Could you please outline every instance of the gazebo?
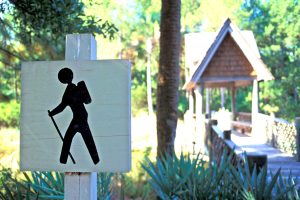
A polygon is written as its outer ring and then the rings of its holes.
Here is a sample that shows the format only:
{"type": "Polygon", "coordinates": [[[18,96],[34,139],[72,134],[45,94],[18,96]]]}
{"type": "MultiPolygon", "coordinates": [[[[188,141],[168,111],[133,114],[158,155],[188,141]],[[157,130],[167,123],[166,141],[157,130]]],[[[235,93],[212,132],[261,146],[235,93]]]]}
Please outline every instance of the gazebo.
{"type": "Polygon", "coordinates": [[[227,19],[219,31],[215,33],[192,33],[185,36],[186,69],[187,81],[184,86],[189,95],[189,110],[195,115],[197,119],[201,119],[204,115],[204,109],[203,100],[204,88],[227,88],[231,90],[231,111],[234,120],[236,111],[236,94],[237,88],[253,85],[252,100],[252,120],[254,119],[254,115],[259,112],[259,82],[266,81],[274,79],[271,73],[261,59],[257,45],[252,31],[240,31],[238,27],[232,23],[231,19],[227,19]]]}

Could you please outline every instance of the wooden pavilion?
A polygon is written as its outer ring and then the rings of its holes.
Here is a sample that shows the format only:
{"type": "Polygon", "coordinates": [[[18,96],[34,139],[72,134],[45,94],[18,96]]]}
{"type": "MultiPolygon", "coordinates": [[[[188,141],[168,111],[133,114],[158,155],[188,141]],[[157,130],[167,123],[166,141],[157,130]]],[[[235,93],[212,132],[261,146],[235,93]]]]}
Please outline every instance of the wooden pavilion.
{"type": "Polygon", "coordinates": [[[236,108],[236,92],[237,88],[253,85],[252,104],[252,121],[254,116],[259,110],[259,82],[271,80],[274,78],[261,59],[257,45],[252,31],[240,31],[238,27],[234,25],[230,19],[227,19],[219,31],[215,33],[197,33],[187,34],[185,37],[186,67],[187,81],[184,87],[189,93],[189,109],[199,120],[204,113],[203,96],[205,88],[226,88],[231,90],[231,108],[233,119],[235,118],[236,108]]]}

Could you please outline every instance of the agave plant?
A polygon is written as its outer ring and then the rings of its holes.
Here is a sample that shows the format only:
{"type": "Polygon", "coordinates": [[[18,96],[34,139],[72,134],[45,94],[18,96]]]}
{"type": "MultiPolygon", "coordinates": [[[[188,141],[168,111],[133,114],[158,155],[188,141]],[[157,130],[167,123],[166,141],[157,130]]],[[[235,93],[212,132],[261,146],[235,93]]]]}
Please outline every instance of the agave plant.
{"type": "Polygon", "coordinates": [[[255,165],[251,171],[247,159],[244,160],[244,164],[237,163],[237,167],[232,165],[232,155],[228,156],[225,150],[220,162],[212,161],[208,168],[208,164],[199,154],[194,160],[189,155],[185,156],[181,153],[179,158],[175,156],[173,157],[167,155],[165,158],[157,161],[156,165],[149,160],[147,160],[147,164],[143,164],[142,166],[151,177],[149,181],[157,195],[162,199],[245,199],[249,200],[253,199],[257,200],[276,199],[299,199],[299,194],[296,187],[297,183],[297,180],[293,178],[291,174],[288,178],[284,178],[281,173],[279,168],[275,174],[269,173],[268,175],[266,166],[258,170],[255,165]]]}
{"type": "MultiPolygon", "coordinates": [[[[296,178],[295,179],[290,171],[288,177],[284,178],[281,174],[278,178],[278,181],[276,182],[275,187],[273,191],[274,195],[278,199],[295,199],[299,200],[300,199],[299,192],[300,188],[299,187],[297,191],[298,181],[298,177],[296,178]]],[[[275,177],[274,176],[271,171],[270,173],[271,177],[275,177]]]]}
{"type": "Polygon", "coordinates": [[[291,173],[286,179],[281,173],[281,168],[278,169],[274,175],[271,171],[268,175],[268,170],[266,165],[259,169],[254,165],[253,170],[250,169],[247,159],[245,159],[243,168],[239,162],[237,168],[238,169],[231,167],[231,171],[234,178],[233,183],[238,187],[241,192],[241,197],[248,200],[251,199],[259,200],[274,199],[299,199],[298,191],[296,187],[297,183],[297,180],[293,178],[291,173]]]}
{"type": "Polygon", "coordinates": [[[276,183],[277,179],[280,174],[280,169],[279,169],[271,180],[272,181],[268,181],[267,170],[266,166],[265,166],[261,169],[259,174],[258,175],[256,167],[255,165],[252,174],[250,172],[247,162],[246,162],[244,167],[242,168],[240,164],[238,164],[238,169],[233,169],[232,171],[234,179],[234,182],[238,188],[239,186],[243,197],[247,199],[251,197],[258,200],[263,199],[271,199],[272,195],[272,190],[274,187],[276,183]]]}
{"type": "Polygon", "coordinates": [[[4,191],[0,193],[2,199],[8,200],[12,199],[16,200],[31,199],[64,199],[63,190],[63,182],[64,178],[62,173],[55,172],[49,173],[51,172],[32,172],[28,173],[24,172],[23,174],[26,180],[21,180],[17,178],[10,175],[10,173],[6,173],[6,178],[3,182],[4,191]]]}
{"type": "Polygon", "coordinates": [[[183,195],[183,199],[235,199],[235,188],[231,181],[231,175],[228,167],[231,163],[232,155],[228,156],[226,152],[222,158],[218,165],[216,161],[211,163],[211,165],[207,168],[208,162],[202,159],[198,161],[199,164],[196,169],[197,173],[192,172],[191,175],[187,181],[187,185],[188,195],[183,195]]]}
{"type": "MultiPolygon", "coordinates": [[[[2,179],[3,190],[0,190],[0,199],[7,200],[16,200],[46,199],[64,199],[64,173],[54,172],[23,172],[24,179],[12,177],[10,171],[2,171],[3,176],[2,179]]],[[[110,187],[113,175],[113,173],[99,173],[98,178],[98,199],[111,199],[111,187],[110,187]]]]}
{"type": "Polygon", "coordinates": [[[112,181],[114,174],[115,173],[98,173],[98,179],[97,183],[98,187],[98,199],[104,200],[108,200],[111,199],[112,195],[112,190],[111,185],[112,187],[112,181]]]}
{"type": "Polygon", "coordinates": [[[208,162],[203,159],[203,156],[199,155],[193,160],[190,155],[184,156],[182,152],[179,157],[172,157],[168,155],[162,159],[157,161],[156,165],[149,160],[147,161],[147,165],[143,165],[144,170],[145,169],[152,179],[149,180],[154,190],[161,199],[222,199],[227,198],[234,199],[235,195],[235,188],[231,181],[228,165],[230,163],[231,157],[224,156],[219,165],[215,162],[208,168],[208,162]]]}
{"type": "Polygon", "coordinates": [[[166,155],[164,158],[157,160],[156,165],[152,163],[149,159],[145,159],[146,164],[142,163],[142,168],[149,174],[151,178],[150,183],[157,194],[160,198],[165,199],[176,199],[180,197],[183,193],[189,192],[185,189],[184,185],[192,170],[194,172],[197,165],[197,160],[191,160],[189,156],[186,161],[182,153],[179,159],[175,156],[166,155]]]}

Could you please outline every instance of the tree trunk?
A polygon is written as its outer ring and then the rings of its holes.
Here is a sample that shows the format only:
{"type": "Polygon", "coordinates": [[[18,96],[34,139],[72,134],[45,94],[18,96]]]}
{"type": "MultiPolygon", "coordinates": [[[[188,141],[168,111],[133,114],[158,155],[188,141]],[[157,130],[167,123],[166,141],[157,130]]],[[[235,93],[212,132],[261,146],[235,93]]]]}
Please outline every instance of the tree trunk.
{"type": "Polygon", "coordinates": [[[179,71],[180,39],[180,20],[181,0],[162,0],[161,17],[160,32],[161,30],[160,41],[159,70],[157,84],[157,138],[158,142],[157,151],[158,158],[167,153],[173,155],[174,151],[174,143],[176,132],[178,113],[178,103],[179,71]]]}

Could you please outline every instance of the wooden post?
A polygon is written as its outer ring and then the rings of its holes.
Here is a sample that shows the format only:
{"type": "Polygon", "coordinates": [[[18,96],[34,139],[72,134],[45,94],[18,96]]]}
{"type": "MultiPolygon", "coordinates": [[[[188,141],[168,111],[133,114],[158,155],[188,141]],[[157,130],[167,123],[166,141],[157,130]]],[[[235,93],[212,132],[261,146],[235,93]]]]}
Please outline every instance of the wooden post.
{"type": "Polygon", "coordinates": [[[207,118],[210,118],[211,117],[210,108],[210,94],[211,90],[212,89],[208,88],[206,90],[206,114],[207,118]]]}
{"type": "Polygon", "coordinates": [[[218,121],[214,119],[210,119],[208,123],[207,134],[208,134],[208,138],[209,138],[207,146],[208,146],[209,156],[209,160],[210,162],[209,161],[210,165],[212,161],[213,142],[212,127],[213,125],[217,125],[218,123],[218,121]]]}
{"type": "Polygon", "coordinates": [[[256,80],[254,80],[253,83],[252,99],[252,113],[258,113],[259,107],[258,109],[259,104],[258,93],[259,92],[258,89],[258,81],[256,80]]]}
{"type": "Polygon", "coordinates": [[[189,102],[189,109],[192,114],[195,114],[194,103],[194,91],[192,90],[188,92],[189,102]]]}
{"type": "Polygon", "coordinates": [[[260,89],[259,85],[261,81],[257,81],[257,113],[261,112],[260,111],[260,89]]]}
{"type": "Polygon", "coordinates": [[[200,116],[203,115],[204,108],[203,103],[203,99],[204,89],[202,85],[200,85],[195,92],[196,100],[196,116],[200,116]]]}
{"type": "Polygon", "coordinates": [[[221,98],[221,108],[225,108],[225,88],[221,87],[223,88],[220,88],[221,98]]]}
{"type": "Polygon", "coordinates": [[[297,155],[296,159],[299,163],[300,161],[300,117],[296,117],[295,121],[296,133],[296,141],[297,155]]]}
{"type": "Polygon", "coordinates": [[[203,113],[204,113],[203,99],[204,89],[203,85],[201,85],[195,90],[196,102],[196,134],[200,137],[199,140],[199,147],[204,149],[205,147],[205,134],[203,134],[205,131],[205,126],[204,117],[203,113]]]}
{"type": "Polygon", "coordinates": [[[252,133],[254,136],[258,134],[257,131],[258,127],[257,126],[257,122],[256,120],[258,112],[259,102],[258,91],[259,93],[258,88],[258,82],[257,80],[253,80],[253,84],[252,99],[252,133]]]}
{"type": "MultiPolygon", "coordinates": [[[[74,173],[70,172],[65,174],[64,197],[65,200],[97,200],[97,172],[87,173],[74,173]]],[[[97,52],[96,45],[96,41],[92,34],[72,34],[66,36],[66,43],[65,60],[96,60],[97,52]]]]}
{"type": "Polygon", "coordinates": [[[236,112],[236,88],[233,86],[231,89],[231,108],[232,116],[232,120],[235,120],[236,112]]]}
{"type": "Polygon", "coordinates": [[[264,166],[268,164],[268,159],[266,158],[268,158],[266,154],[260,154],[253,152],[251,153],[247,153],[246,156],[247,156],[246,158],[248,162],[250,170],[251,175],[252,174],[254,167],[255,165],[258,173],[259,173],[264,166]]]}
{"type": "Polygon", "coordinates": [[[227,130],[223,131],[223,133],[224,139],[229,140],[231,140],[231,130],[227,130]]]}
{"type": "Polygon", "coordinates": [[[201,85],[199,89],[201,97],[201,106],[200,111],[203,116],[205,111],[204,108],[204,85],[201,85]]]}

